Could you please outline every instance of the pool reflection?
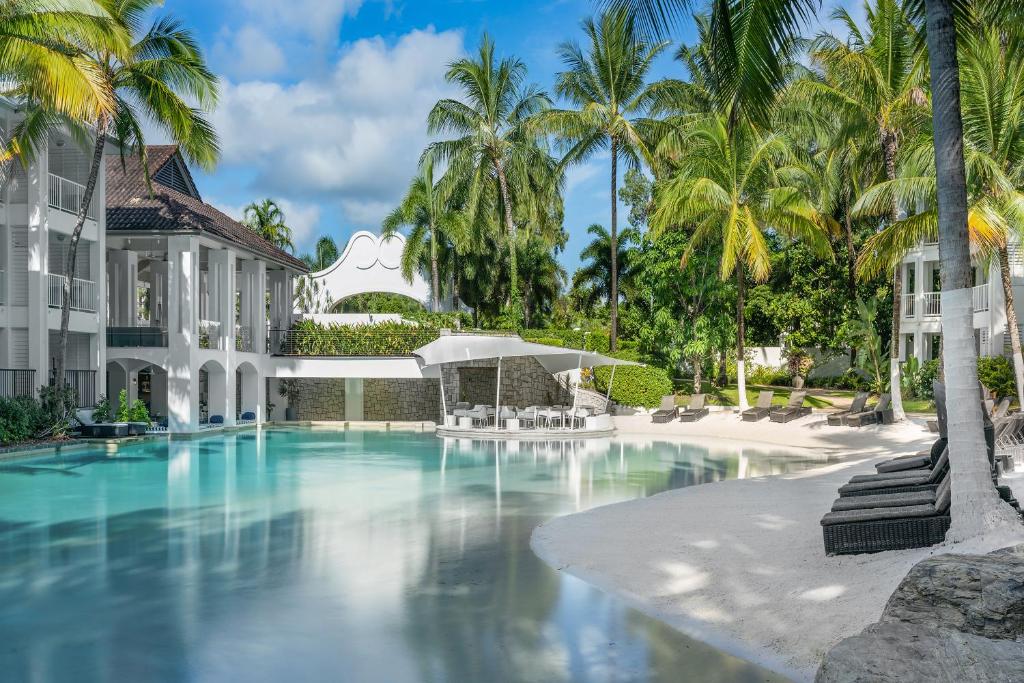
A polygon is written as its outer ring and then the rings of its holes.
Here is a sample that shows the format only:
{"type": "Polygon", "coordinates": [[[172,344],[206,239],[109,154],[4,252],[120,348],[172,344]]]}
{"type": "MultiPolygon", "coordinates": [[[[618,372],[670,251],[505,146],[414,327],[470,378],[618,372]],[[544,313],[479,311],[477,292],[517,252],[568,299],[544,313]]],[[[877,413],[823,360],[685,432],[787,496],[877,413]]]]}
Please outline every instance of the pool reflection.
{"type": "Polygon", "coordinates": [[[276,430],[203,439],[133,445],[108,454],[90,452],[20,462],[0,471],[0,630],[4,645],[0,659],[5,681],[221,681],[226,680],[481,681],[766,680],[765,672],[683,637],[577,580],[545,567],[528,549],[531,529],[550,516],[683,486],[807,467],[819,463],[778,453],[719,451],[683,444],[604,441],[518,444],[445,440],[418,434],[276,430]]]}

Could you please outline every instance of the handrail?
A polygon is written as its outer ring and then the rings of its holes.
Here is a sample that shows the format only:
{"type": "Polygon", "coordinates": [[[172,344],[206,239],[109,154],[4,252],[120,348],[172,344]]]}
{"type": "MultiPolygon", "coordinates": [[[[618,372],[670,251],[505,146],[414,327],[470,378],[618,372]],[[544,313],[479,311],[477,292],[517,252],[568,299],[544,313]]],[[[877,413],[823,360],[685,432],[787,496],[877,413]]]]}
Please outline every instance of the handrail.
{"type": "MultiPolygon", "coordinates": [[[[65,385],[74,391],[77,407],[89,407],[95,405],[96,399],[96,370],[83,370],[65,369],[65,385]]],[[[51,370],[49,380],[51,386],[56,384],[56,370],[51,370]]]]}
{"type": "Polygon", "coordinates": [[[988,311],[990,307],[989,284],[981,284],[973,287],[972,291],[973,303],[973,307],[974,313],[988,311]]]}
{"type": "Polygon", "coordinates": [[[924,316],[929,317],[936,317],[941,315],[941,292],[936,291],[934,292],[924,292],[924,316]]]}
{"type": "Polygon", "coordinates": [[[35,369],[0,369],[0,397],[9,398],[24,396],[32,396],[35,388],[35,369]]]}
{"type": "MultiPolygon", "coordinates": [[[[71,300],[70,309],[85,312],[97,312],[96,282],[79,278],[73,278],[71,289],[71,300]]],[[[63,301],[63,287],[65,280],[65,276],[52,273],[48,273],[48,306],[52,308],[61,308],[63,301]]]]}
{"type": "Polygon", "coordinates": [[[904,318],[914,318],[916,315],[916,295],[909,293],[903,293],[903,300],[904,318]]]}
{"type": "MultiPolygon", "coordinates": [[[[85,195],[86,186],[53,173],[49,173],[48,184],[48,206],[70,214],[77,215],[81,207],[82,201],[85,195]]],[[[95,191],[86,213],[87,218],[95,220],[95,191]]]]}
{"type": "Polygon", "coordinates": [[[168,344],[168,334],[165,328],[146,326],[107,326],[107,346],[113,348],[166,348],[168,344]]]}
{"type": "Polygon", "coordinates": [[[198,330],[199,344],[199,348],[208,349],[217,349],[221,348],[221,324],[219,321],[205,320],[199,320],[198,330]]]}

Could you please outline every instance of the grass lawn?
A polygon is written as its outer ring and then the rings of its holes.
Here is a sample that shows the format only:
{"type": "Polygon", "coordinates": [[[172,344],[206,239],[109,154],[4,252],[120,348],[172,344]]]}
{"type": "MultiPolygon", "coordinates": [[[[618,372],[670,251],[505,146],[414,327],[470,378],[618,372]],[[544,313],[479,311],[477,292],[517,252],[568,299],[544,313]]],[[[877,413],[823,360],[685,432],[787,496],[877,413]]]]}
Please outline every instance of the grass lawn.
{"type": "MultiPolygon", "coordinates": [[[[830,408],[838,403],[844,407],[855,397],[856,391],[828,389],[807,389],[813,394],[807,395],[806,404],[816,408],[830,408]]],[[[738,405],[738,386],[732,385],[720,388],[705,383],[704,388],[707,394],[707,401],[709,405],[732,406],[738,405]]],[[[783,405],[788,401],[790,393],[795,390],[791,387],[764,386],[747,384],[748,404],[754,405],[761,390],[770,390],[774,392],[773,405],[783,405]]],[[[914,399],[904,399],[904,408],[907,413],[935,413],[934,406],[930,400],[914,399]]],[[[676,399],[677,405],[684,406],[688,404],[691,396],[684,394],[677,394],[676,399]]]]}

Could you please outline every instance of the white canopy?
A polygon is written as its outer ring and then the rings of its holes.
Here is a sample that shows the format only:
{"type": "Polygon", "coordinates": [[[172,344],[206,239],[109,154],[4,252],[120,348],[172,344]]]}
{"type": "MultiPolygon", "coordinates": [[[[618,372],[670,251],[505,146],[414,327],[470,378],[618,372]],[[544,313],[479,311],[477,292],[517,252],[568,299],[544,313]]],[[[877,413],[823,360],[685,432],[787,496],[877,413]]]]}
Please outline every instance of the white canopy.
{"type": "Polygon", "coordinates": [[[469,335],[456,334],[443,336],[417,349],[413,353],[420,358],[425,376],[439,376],[439,368],[443,364],[484,359],[532,356],[551,374],[583,367],[592,367],[610,365],[638,365],[638,363],[574,349],[527,342],[517,336],[469,335]]]}

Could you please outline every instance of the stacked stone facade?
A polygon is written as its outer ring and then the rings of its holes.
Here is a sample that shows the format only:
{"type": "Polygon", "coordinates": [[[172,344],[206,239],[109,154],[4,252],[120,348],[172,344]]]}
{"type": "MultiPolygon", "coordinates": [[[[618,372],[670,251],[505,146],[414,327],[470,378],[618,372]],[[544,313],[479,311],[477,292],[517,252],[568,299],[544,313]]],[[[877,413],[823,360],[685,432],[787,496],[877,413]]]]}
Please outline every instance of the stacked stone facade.
{"type": "Polygon", "coordinates": [[[363,393],[364,419],[374,421],[439,421],[441,414],[440,383],[438,379],[365,379],[363,393]]]}
{"type": "Polygon", "coordinates": [[[295,409],[297,419],[305,421],[340,421],[345,419],[345,379],[304,378],[295,380],[296,390],[291,406],[295,409]]]}
{"type": "MultiPolygon", "coordinates": [[[[549,405],[572,402],[571,393],[562,387],[554,377],[533,357],[514,357],[501,360],[501,404],[520,407],[535,405],[549,405]]],[[[445,397],[450,404],[460,401],[476,404],[494,405],[497,391],[497,358],[464,362],[444,367],[442,375],[445,383],[445,397]]]]}

